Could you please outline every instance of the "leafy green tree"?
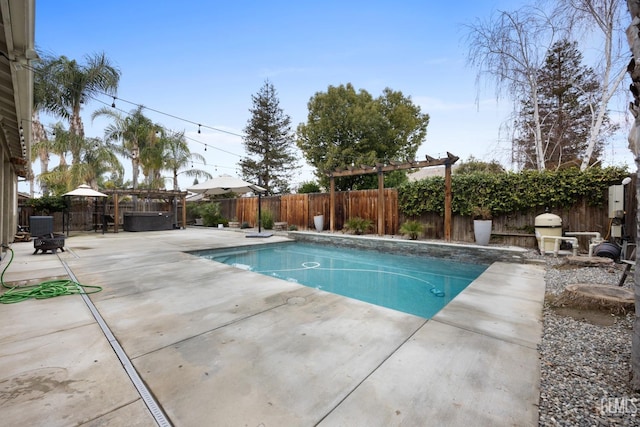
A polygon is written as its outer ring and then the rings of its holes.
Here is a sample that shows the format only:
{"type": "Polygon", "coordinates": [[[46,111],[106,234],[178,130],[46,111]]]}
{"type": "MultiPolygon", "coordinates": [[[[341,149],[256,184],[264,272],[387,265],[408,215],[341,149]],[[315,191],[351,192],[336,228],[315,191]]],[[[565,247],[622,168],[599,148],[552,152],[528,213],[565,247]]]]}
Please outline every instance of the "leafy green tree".
{"type": "Polygon", "coordinates": [[[318,193],[322,191],[321,190],[320,186],[315,182],[309,181],[302,183],[297,190],[297,193],[302,194],[314,193],[318,193]]]}
{"type": "MultiPolygon", "coordinates": [[[[36,108],[48,112],[69,122],[69,132],[84,140],[84,126],[80,115],[82,106],[86,99],[96,94],[115,94],[117,89],[121,72],[110,62],[105,53],[84,56],[86,63],[81,64],[64,56],[57,57],[42,55],[40,61],[36,63],[34,77],[34,94],[36,108]]],[[[78,162],[75,157],[73,162],[78,162]]]]}
{"type": "MultiPolygon", "coordinates": [[[[326,93],[318,92],[309,100],[307,122],[299,125],[297,129],[297,145],[303,152],[307,161],[316,168],[316,175],[324,188],[330,186],[327,174],[337,168],[359,167],[363,165],[372,166],[380,162],[413,160],[420,145],[424,140],[429,119],[428,114],[421,113],[419,106],[414,105],[411,100],[400,92],[387,88],[379,98],[375,99],[366,91],[362,89],[357,93],[351,84],[335,87],[330,85],[326,93]]],[[[377,187],[377,178],[375,174],[335,178],[336,189],[341,190],[373,188],[377,187]]],[[[396,182],[403,181],[395,177],[396,182]]]]}
{"type": "Polygon", "coordinates": [[[494,160],[487,162],[476,159],[474,156],[470,156],[468,160],[464,161],[459,164],[453,169],[453,173],[461,175],[462,174],[469,174],[478,172],[489,173],[504,173],[505,171],[502,165],[498,162],[494,160]]]}
{"type": "Polygon", "coordinates": [[[208,179],[212,178],[212,175],[204,170],[193,167],[193,161],[199,161],[206,165],[206,159],[200,153],[191,153],[183,132],[177,133],[173,132],[169,132],[162,137],[164,151],[163,160],[163,169],[172,172],[173,189],[178,191],[178,175],[183,174],[189,177],[194,177],[197,182],[197,177],[204,177],[208,179]]]}
{"type": "MultiPolygon", "coordinates": [[[[575,42],[564,39],[555,43],[548,52],[543,67],[537,71],[537,95],[545,166],[550,169],[580,165],[587,154],[593,117],[592,100],[596,99],[601,90],[597,77],[593,70],[582,64],[582,55],[575,42]]],[[[536,168],[536,156],[532,103],[530,98],[524,98],[516,122],[517,135],[514,141],[516,157],[520,166],[526,169],[536,168]]],[[[595,163],[602,150],[606,138],[618,128],[611,121],[605,112],[598,135],[598,139],[591,154],[589,164],[595,163]]]]}
{"type": "Polygon", "coordinates": [[[291,129],[291,118],[280,108],[276,90],[271,82],[266,81],[256,96],[252,95],[253,107],[249,110],[251,115],[244,130],[245,134],[244,141],[245,149],[249,155],[239,162],[243,176],[246,180],[255,182],[266,189],[268,194],[284,193],[289,191],[289,187],[294,171],[298,164],[294,151],[294,136],[291,129]]]}

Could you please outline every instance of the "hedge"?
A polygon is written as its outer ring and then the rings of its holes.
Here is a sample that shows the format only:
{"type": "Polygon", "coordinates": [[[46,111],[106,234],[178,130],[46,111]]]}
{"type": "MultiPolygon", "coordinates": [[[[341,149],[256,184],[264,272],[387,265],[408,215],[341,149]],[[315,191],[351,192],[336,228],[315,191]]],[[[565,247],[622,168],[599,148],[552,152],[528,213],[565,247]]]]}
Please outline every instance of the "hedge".
{"type": "MultiPolygon", "coordinates": [[[[548,208],[552,209],[569,208],[581,200],[586,200],[589,205],[602,206],[606,202],[609,186],[621,183],[623,178],[630,175],[625,167],[608,167],[606,168],[590,168],[582,172],[576,168],[553,171],[538,171],[528,170],[520,172],[492,173],[481,172],[468,174],[452,175],[452,212],[461,215],[471,215],[474,207],[479,206],[489,208],[493,215],[521,212],[533,209],[548,208]]],[[[433,177],[407,183],[398,188],[399,209],[405,216],[418,216],[428,212],[444,213],[444,177],[433,177]]]]}

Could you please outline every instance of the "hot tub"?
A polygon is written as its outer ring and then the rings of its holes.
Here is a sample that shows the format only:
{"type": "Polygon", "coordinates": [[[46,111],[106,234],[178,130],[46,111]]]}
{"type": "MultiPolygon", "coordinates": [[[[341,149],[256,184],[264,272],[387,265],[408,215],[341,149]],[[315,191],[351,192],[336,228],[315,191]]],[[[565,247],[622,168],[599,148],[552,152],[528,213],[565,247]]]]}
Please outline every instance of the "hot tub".
{"type": "Polygon", "coordinates": [[[123,225],[124,231],[149,231],[170,230],[174,228],[174,223],[173,215],[169,212],[125,212],[123,215],[123,225]]]}

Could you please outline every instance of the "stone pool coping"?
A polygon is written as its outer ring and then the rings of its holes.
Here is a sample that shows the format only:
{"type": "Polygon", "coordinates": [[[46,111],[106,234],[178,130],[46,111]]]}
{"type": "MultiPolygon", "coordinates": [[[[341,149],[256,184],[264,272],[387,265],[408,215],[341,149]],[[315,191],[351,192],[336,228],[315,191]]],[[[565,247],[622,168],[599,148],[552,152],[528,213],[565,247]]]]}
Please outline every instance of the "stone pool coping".
{"type": "Polygon", "coordinates": [[[369,235],[363,236],[335,233],[294,231],[288,232],[288,236],[295,240],[339,246],[378,250],[378,251],[401,252],[460,261],[479,264],[488,264],[499,261],[506,262],[523,263],[527,261],[525,254],[530,250],[518,247],[510,247],[489,245],[483,246],[472,244],[439,241],[409,240],[396,237],[380,237],[369,235]]]}

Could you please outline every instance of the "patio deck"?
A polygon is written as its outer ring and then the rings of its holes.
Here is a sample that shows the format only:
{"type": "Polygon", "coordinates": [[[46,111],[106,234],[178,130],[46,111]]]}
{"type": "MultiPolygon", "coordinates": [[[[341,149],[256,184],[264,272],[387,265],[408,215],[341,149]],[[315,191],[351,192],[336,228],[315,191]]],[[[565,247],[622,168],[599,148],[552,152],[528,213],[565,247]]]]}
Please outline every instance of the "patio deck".
{"type": "Polygon", "coordinates": [[[428,322],[421,318],[188,255],[183,251],[285,241],[285,234],[265,239],[247,239],[241,231],[192,228],[157,232],[77,235],[66,239],[65,253],[33,255],[32,243],[14,243],[15,258],[5,274],[4,281],[41,280],[72,276],[82,284],[102,286],[104,291],[89,296],[108,331],[106,336],[87,303],[77,295],[0,306],[0,410],[5,425],[107,425],[150,426],[160,424],[125,370],[129,362],[161,409],[162,420],[177,426],[225,425],[352,426],[416,425],[537,426],[540,370],[537,346],[541,339],[544,269],[532,265],[497,262],[428,322]],[[122,348],[127,359],[122,363],[112,345],[122,348]]]}

